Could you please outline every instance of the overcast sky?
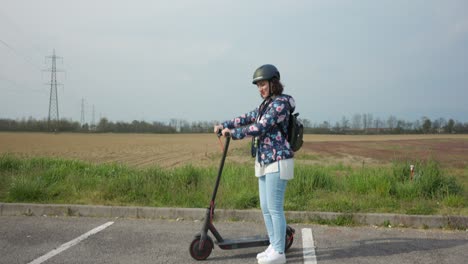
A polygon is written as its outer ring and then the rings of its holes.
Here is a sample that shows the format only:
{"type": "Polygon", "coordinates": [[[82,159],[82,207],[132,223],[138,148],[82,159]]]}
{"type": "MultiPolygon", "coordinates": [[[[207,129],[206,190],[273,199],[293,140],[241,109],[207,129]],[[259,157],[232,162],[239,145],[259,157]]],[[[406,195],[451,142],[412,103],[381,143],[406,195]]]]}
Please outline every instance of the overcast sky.
{"type": "Polygon", "coordinates": [[[276,65],[280,71],[286,93],[294,96],[301,116],[317,123],[324,121],[335,122],[358,113],[370,113],[385,120],[390,114],[410,122],[425,116],[432,119],[443,117],[468,122],[468,1],[463,0],[341,1],[239,1],[180,1],[52,0],[0,0],[0,118],[19,118],[31,116],[38,119],[47,118],[50,87],[44,84],[50,81],[50,73],[41,71],[50,67],[52,60],[44,58],[54,51],[64,59],[58,61],[57,67],[67,72],[58,74],[58,80],[65,85],[58,89],[60,117],[80,121],[81,99],[85,99],[85,121],[90,122],[94,104],[96,120],[103,116],[113,121],[165,121],[174,118],[196,121],[225,120],[252,110],[261,102],[257,88],[251,84],[252,74],[257,67],[267,63],[276,65]]]}

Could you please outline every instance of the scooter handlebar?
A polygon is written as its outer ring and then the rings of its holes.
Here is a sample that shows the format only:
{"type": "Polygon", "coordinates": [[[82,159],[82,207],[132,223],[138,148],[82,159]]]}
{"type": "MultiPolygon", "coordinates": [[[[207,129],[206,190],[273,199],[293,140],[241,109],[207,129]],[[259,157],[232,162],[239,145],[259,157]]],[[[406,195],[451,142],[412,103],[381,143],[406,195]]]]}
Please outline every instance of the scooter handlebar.
{"type": "MultiPolygon", "coordinates": [[[[222,133],[222,129],[218,129],[217,134],[218,137],[222,137],[223,136],[222,133]]],[[[229,132],[228,131],[225,135],[225,137],[230,137],[231,136],[229,132]]]]}

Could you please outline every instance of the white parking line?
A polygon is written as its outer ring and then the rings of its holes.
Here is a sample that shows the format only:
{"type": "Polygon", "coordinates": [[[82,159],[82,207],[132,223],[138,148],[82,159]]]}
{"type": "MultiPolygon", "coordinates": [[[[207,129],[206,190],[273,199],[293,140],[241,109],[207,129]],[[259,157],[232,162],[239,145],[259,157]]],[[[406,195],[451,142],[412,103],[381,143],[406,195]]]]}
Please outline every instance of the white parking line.
{"type": "Polygon", "coordinates": [[[315,246],[311,228],[303,228],[302,231],[303,248],[304,264],[316,264],[317,262],[315,251],[315,246]]]}
{"type": "Polygon", "coordinates": [[[90,236],[99,232],[103,230],[114,223],[115,222],[108,222],[96,228],[95,228],[84,234],[66,243],[42,256],[36,259],[29,263],[30,264],[39,264],[66,250],[84,240],[90,236]]]}

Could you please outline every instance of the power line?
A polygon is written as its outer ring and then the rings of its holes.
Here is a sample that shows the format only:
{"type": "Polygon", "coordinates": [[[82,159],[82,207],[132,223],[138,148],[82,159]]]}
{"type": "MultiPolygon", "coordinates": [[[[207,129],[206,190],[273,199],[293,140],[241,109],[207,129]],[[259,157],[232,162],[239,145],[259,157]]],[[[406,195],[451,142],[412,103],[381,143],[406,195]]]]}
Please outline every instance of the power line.
{"type": "Polygon", "coordinates": [[[4,40],[0,39],[0,43],[1,43],[16,55],[19,57],[20,57],[26,62],[35,68],[40,70],[40,67],[33,62],[30,58],[22,55],[14,48],[6,42],[4,40]]]}
{"type": "Polygon", "coordinates": [[[3,41],[5,45],[5,43],[10,47],[8,48],[13,49],[16,54],[16,55],[21,57],[26,61],[30,63],[36,68],[39,70],[43,69],[42,68],[41,64],[37,64],[33,62],[32,57],[33,56],[38,57],[36,56],[41,56],[42,52],[39,48],[32,43],[34,42],[31,38],[31,34],[24,31],[21,26],[20,26],[7,15],[0,10],[0,19],[3,21],[0,21],[1,24],[4,25],[8,26],[11,31],[16,33],[16,35],[21,35],[27,39],[26,42],[27,42],[30,49],[29,51],[33,53],[32,56],[22,56],[20,52],[11,45],[7,43],[4,39],[3,41]]]}
{"type": "Polygon", "coordinates": [[[33,92],[43,93],[47,92],[45,90],[33,89],[27,88],[17,82],[10,79],[5,78],[0,75],[0,81],[3,81],[9,84],[10,87],[15,88],[13,89],[9,88],[4,86],[2,86],[1,90],[13,91],[14,92],[28,93],[33,92]]]}
{"type": "Polygon", "coordinates": [[[16,50],[14,49],[8,44],[4,41],[0,39],[0,42],[8,48],[12,50],[12,51],[16,53],[16,50]]]}

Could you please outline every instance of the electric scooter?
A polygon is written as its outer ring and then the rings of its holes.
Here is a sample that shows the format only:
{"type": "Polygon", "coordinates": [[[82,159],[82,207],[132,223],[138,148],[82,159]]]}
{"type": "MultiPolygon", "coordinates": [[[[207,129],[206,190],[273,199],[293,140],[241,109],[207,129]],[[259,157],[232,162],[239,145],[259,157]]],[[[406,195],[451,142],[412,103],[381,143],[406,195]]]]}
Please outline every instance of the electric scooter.
{"type": "MultiPolygon", "coordinates": [[[[227,135],[225,140],[225,144],[223,149],[223,153],[217,176],[215,185],[209,207],[207,208],[202,227],[201,233],[197,234],[191,243],[189,248],[190,254],[195,260],[206,260],[211,253],[214,246],[213,240],[211,238],[208,234],[208,230],[212,233],[216,240],[216,243],[221,249],[226,250],[244,248],[266,246],[270,245],[268,236],[261,236],[245,237],[230,239],[223,238],[214,226],[213,222],[215,207],[215,201],[224,165],[231,137],[227,135]]],[[[285,250],[288,250],[291,246],[294,240],[295,230],[289,226],[287,226],[286,235],[285,250]]],[[[222,136],[220,130],[218,133],[218,139],[222,136]]]]}

